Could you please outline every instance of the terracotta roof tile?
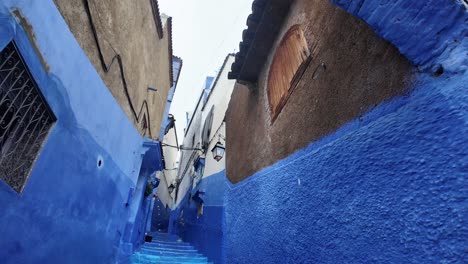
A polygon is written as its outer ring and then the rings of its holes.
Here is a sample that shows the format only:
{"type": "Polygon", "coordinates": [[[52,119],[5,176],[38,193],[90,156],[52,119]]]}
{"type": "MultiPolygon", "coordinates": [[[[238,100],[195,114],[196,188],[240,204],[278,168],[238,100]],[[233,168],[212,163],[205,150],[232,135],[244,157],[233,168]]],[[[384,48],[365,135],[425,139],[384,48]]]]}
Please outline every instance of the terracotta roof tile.
{"type": "Polygon", "coordinates": [[[150,0],[151,8],[152,6],[153,17],[155,22],[156,28],[157,34],[158,32],[158,36],[161,40],[163,37],[163,33],[162,22],[159,7],[158,1],[156,0],[150,0]]]}
{"type": "Polygon", "coordinates": [[[255,82],[259,71],[265,60],[286,15],[293,0],[254,0],[252,4],[252,12],[247,18],[246,23],[247,27],[242,34],[242,40],[239,45],[239,50],[235,56],[235,60],[231,67],[231,71],[228,76],[229,79],[237,79],[238,81],[255,82]]]}

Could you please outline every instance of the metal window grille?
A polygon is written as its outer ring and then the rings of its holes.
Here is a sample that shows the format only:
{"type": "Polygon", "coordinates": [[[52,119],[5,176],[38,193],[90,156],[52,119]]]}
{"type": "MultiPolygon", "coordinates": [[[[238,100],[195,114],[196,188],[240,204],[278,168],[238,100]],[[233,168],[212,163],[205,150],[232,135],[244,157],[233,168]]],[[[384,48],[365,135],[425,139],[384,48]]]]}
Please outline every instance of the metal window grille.
{"type": "Polygon", "coordinates": [[[8,184],[13,189],[17,192],[21,192],[24,187],[43,142],[53,124],[57,119],[46,102],[14,42],[12,40],[0,53],[0,178],[8,184]]]}

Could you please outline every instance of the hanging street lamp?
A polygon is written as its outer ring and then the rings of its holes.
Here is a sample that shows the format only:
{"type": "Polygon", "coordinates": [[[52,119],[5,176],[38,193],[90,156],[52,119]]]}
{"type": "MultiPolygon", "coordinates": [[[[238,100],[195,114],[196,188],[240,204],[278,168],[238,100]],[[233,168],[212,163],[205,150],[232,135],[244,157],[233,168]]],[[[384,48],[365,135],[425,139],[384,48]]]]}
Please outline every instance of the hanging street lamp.
{"type": "Polygon", "coordinates": [[[219,141],[218,141],[211,151],[215,160],[219,162],[223,157],[225,152],[225,148],[221,142],[219,141]]]}

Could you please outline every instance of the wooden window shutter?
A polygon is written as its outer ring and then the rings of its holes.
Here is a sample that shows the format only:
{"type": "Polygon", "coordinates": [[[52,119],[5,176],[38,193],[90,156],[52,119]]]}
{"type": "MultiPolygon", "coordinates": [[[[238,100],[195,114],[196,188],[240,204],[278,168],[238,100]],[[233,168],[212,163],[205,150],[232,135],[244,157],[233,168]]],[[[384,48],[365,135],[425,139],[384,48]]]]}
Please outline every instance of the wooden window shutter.
{"type": "Polygon", "coordinates": [[[281,111],[289,96],[304,72],[310,60],[310,54],[307,43],[300,25],[295,25],[290,28],[283,38],[275,53],[269,72],[268,83],[268,94],[270,107],[272,115],[272,123],[281,111]]]}

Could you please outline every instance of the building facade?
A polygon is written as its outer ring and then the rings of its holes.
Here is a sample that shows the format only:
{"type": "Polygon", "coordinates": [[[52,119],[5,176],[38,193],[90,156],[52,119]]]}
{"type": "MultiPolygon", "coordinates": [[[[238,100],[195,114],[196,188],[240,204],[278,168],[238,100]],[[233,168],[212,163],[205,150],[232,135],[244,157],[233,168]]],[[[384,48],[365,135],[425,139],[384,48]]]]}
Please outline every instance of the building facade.
{"type": "Polygon", "coordinates": [[[177,179],[173,195],[175,202],[169,221],[169,232],[178,234],[184,241],[192,244],[211,261],[218,263],[223,262],[224,242],[224,195],[226,183],[225,164],[225,157],[218,161],[214,159],[212,149],[219,143],[225,146],[225,124],[224,120],[225,114],[235,82],[227,79],[229,68],[235,57],[231,54],[226,57],[217,77],[207,77],[206,81],[191,118],[188,123],[182,145],[177,179]]]}
{"type": "Polygon", "coordinates": [[[173,82],[172,63],[173,59],[172,48],[172,18],[160,13],[157,0],[117,1],[108,0],[104,1],[87,0],[79,1],[56,0],[54,1],[73,34],[84,51],[113,95],[122,107],[127,116],[134,124],[141,134],[150,138],[157,139],[166,103],[173,82]]]}
{"type": "Polygon", "coordinates": [[[225,194],[226,263],[399,263],[464,262],[464,240],[467,222],[462,208],[466,197],[468,153],[466,148],[468,144],[466,120],[468,48],[466,22],[468,14],[461,1],[328,1],[324,0],[268,1],[256,0],[247,21],[247,27],[229,77],[237,80],[226,115],[226,173],[230,183],[225,194]]]}
{"type": "MultiPolygon", "coordinates": [[[[122,80],[104,75],[95,42],[87,37],[89,24],[84,23],[82,32],[77,24],[67,21],[66,8],[51,0],[41,1],[6,0],[0,3],[0,138],[0,201],[2,201],[0,223],[0,257],[4,263],[115,263],[131,253],[142,241],[145,229],[147,199],[144,194],[149,176],[163,168],[160,142],[150,139],[149,128],[155,125],[157,136],[163,115],[167,92],[171,86],[169,70],[163,69],[158,77],[163,79],[160,84],[166,92],[160,91],[162,98],[161,107],[155,107],[149,110],[155,120],[145,133],[129,114],[127,100],[121,100],[114,93],[117,88],[113,83],[122,80]]],[[[145,84],[132,84],[138,77],[126,72],[128,90],[136,104],[141,105],[146,95],[133,90],[133,87],[143,87],[150,94],[147,87],[157,88],[158,82],[143,78],[145,84]]],[[[86,10],[77,7],[69,9],[79,18],[88,19],[86,10]]],[[[169,59],[166,55],[171,53],[165,52],[163,57],[147,58],[164,65],[169,59]]],[[[121,55],[111,68],[119,72],[118,64],[125,63],[125,56],[121,55]]],[[[82,4],[78,0],[61,4],[82,4]]],[[[110,15],[101,9],[96,15],[110,15]]],[[[154,25],[153,16],[144,16],[154,25]]],[[[117,45],[113,48],[131,51],[117,45]]],[[[166,29],[171,23],[166,21],[166,29]]]]}
{"type": "Polygon", "coordinates": [[[170,212],[174,205],[173,188],[174,188],[177,175],[179,158],[179,148],[178,150],[179,141],[177,137],[177,130],[175,124],[175,117],[171,114],[169,114],[173,98],[176,90],[177,84],[182,68],[182,60],[179,58],[175,58],[173,64],[174,82],[168,97],[164,116],[166,117],[161,126],[159,137],[161,140],[163,146],[162,151],[164,159],[163,164],[163,170],[157,172],[156,176],[159,181],[159,185],[157,189],[157,193],[152,208],[151,230],[163,232],[167,232],[170,212]]]}

